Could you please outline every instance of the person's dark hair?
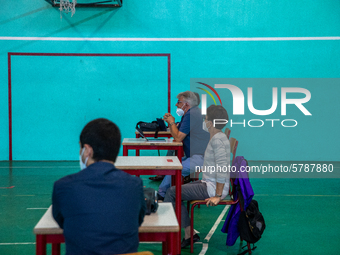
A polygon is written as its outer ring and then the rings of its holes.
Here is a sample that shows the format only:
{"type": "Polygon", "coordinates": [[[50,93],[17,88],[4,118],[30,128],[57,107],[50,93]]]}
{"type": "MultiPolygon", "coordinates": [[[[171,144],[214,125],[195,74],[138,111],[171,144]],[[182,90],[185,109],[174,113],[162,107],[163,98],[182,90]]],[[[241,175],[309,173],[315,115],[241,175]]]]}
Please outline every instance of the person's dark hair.
{"type": "MultiPolygon", "coordinates": [[[[215,118],[216,119],[222,119],[229,120],[228,114],[226,110],[223,106],[219,105],[212,105],[207,108],[207,114],[208,120],[213,122],[215,118]]],[[[226,124],[215,124],[215,128],[218,129],[222,129],[226,124]]]]}
{"type": "Polygon", "coordinates": [[[119,151],[121,144],[121,134],[118,126],[109,120],[104,118],[100,118],[92,121],[87,124],[83,129],[80,135],[80,139],[81,147],[83,148],[85,143],[89,145],[93,148],[93,159],[96,161],[102,160],[106,160],[115,161],[119,151]]]}
{"type": "Polygon", "coordinates": [[[200,99],[200,95],[196,92],[193,93],[196,95],[197,99],[197,107],[199,105],[201,100],[200,99]]]}

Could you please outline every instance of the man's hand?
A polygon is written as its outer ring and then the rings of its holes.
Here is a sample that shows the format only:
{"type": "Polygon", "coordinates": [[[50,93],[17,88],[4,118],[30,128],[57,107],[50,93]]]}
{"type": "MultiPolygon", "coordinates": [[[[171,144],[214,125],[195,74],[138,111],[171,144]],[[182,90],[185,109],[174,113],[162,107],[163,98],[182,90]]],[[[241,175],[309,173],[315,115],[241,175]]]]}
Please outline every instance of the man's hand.
{"type": "Polygon", "coordinates": [[[170,123],[175,122],[175,118],[169,113],[166,113],[163,117],[163,118],[168,124],[172,124],[170,123]]]}
{"type": "Polygon", "coordinates": [[[221,197],[211,197],[206,199],[205,199],[207,207],[210,205],[211,206],[217,206],[220,201],[221,201],[221,197]]]}

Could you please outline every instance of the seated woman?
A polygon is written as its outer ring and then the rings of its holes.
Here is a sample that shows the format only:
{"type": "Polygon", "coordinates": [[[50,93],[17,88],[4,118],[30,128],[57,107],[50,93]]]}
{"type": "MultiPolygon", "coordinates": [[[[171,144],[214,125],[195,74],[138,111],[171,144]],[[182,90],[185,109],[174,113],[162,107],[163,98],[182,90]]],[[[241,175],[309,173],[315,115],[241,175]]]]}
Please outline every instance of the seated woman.
{"type": "MultiPolygon", "coordinates": [[[[221,106],[211,105],[207,110],[207,114],[203,124],[203,129],[210,133],[210,139],[204,155],[204,161],[202,170],[203,174],[202,179],[198,181],[182,185],[182,200],[185,201],[206,199],[207,206],[215,206],[228,195],[229,189],[230,172],[225,169],[229,169],[230,161],[230,144],[228,138],[221,130],[226,124],[214,124],[214,119],[221,119],[228,120],[228,115],[226,110],[221,106]]],[[[182,226],[185,230],[185,238],[183,238],[181,246],[183,248],[190,245],[190,218],[184,203],[182,202],[181,214],[182,226]]],[[[167,190],[165,197],[164,202],[171,202],[175,208],[175,188],[174,186],[167,190]]],[[[199,236],[196,233],[193,237],[195,243],[200,240],[199,236]]]]}

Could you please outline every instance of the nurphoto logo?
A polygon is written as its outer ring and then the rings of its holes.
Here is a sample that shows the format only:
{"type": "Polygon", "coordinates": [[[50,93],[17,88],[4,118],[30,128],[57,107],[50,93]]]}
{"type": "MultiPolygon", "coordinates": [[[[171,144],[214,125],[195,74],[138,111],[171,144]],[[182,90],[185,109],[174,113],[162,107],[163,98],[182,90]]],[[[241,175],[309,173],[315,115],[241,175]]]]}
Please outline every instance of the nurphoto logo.
{"type": "MultiPolygon", "coordinates": [[[[204,92],[201,95],[201,109],[202,115],[206,115],[207,111],[207,95],[212,99],[215,105],[219,103],[223,105],[224,100],[231,100],[226,98],[226,92],[232,95],[232,115],[245,115],[245,97],[243,92],[237,85],[216,83],[212,86],[206,83],[200,82],[196,82],[204,86],[205,87],[196,87],[204,92]],[[217,97],[217,101],[215,97],[217,97]]],[[[280,87],[281,96],[280,99],[281,116],[287,116],[287,105],[293,105],[299,109],[305,116],[312,116],[311,112],[306,108],[305,104],[311,100],[311,92],[307,89],[299,87],[280,87]],[[292,93],[298,94],[300,98],[287,98],[287,94],[292,93]]],[[[293,119],[281,119],[267,118],[263,119],[257,118],[255,119],[251,119],[247,121],[244,118],[242,122],[236,122],[232,120],[216,119],[213,122],[214,126],[217,124],[225,124],[230,123],[230,127],[237,125],[241,125],[245,128],[247,123],[249,127],[262,127],[267,123],[273,127],[279,122],[284,127],[296,127],[298,124],[297,120],[293,119]]],[[[259,116],[265,116],[270,115],[276,112],[279,104],[278,95],[278,87],[272,87],[271,100],[271,107],[268,109],[255,109],[253,102],[254,97],[253,94],[253,87],[247,87],[247,102],[248,110],[253,114],[259,116]]],[[[257,99],[257,101],[264,99],[262,97],[257,99]]]]}

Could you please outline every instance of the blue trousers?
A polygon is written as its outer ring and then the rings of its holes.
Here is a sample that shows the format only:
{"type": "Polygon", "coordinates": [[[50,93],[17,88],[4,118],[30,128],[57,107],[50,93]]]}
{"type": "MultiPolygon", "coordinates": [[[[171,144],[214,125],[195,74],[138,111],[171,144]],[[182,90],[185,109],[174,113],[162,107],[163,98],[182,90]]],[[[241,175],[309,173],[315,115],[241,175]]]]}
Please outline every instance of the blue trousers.
{"type": "MultiPolygon", "coordinates": [[[[188,158],[183,157],[182,160],[182,165],[183,167],[182,172],[182,176],[184,176],[184,177],[189,175],[195,171],[195,166],[203,166],[203,163],[204,159],[203,155],[194,155],[188,158]]],[[[171,185],[171,177],[170,175],[166,175],[159,187],[158,193],[163,197],[165,197],[166,192],[171,185]]]]}

